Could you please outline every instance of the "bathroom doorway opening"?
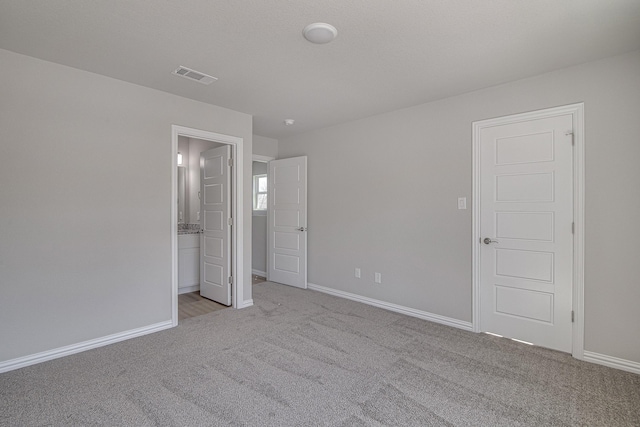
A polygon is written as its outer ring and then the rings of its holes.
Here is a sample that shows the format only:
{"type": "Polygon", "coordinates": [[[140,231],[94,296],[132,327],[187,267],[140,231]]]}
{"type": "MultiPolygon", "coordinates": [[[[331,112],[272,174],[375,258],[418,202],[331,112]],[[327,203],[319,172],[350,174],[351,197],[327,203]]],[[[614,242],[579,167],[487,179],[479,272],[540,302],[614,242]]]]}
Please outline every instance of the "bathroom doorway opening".
{"type": "Polygon", "coordinates": [[[229,286],[231,297],[228,301],[233,308],[240,308],[250,305],[243,298],[242,288],[243,278],[243,250],[242,246],[243,226],[242,187],[243,142],[242,138],[173,125],[172,130],[172,174],[171,209],[172,282],[172,322],[175,327],[180,320],[227,307],[200,296],[199,292],[202,278],[201,270],[204,238],[202,233],[204,220],[200,207],[200,199],[205,195],[200,187],[201,153],[219,147],[229,147],[230,154],[229,173],[230,179],[225,185],[225,191],[230,198],[229,215],[224,221],[228,226],[230,243],[226,245],[227,255],[230,260],[228,272],[224,273],[224,285],[229,286]]]}

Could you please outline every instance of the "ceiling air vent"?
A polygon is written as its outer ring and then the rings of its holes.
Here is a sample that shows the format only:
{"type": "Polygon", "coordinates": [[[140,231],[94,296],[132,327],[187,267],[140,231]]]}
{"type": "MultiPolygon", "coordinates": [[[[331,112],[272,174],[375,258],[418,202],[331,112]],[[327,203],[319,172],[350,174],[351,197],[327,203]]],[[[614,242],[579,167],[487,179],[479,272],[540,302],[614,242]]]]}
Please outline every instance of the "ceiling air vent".
{"type": "Polygon", "coordinates": [[[207,85],[217,80],[217,78],[194,70],[181,66],[172,72],[172,73],[179,76],[207,85]]]}

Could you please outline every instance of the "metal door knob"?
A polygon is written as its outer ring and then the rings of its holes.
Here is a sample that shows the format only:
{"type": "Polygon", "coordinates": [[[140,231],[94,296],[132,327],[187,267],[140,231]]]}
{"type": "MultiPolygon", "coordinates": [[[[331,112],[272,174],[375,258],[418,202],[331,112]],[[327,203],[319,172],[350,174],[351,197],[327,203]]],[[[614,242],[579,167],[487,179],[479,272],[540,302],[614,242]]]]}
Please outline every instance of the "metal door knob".
{"type": "Polygon", "coordinates": [[[300,227],[295,230],[299,231],[306,231],[306,228],[304,227],[300,227]]]}
{"type": "Polygon", "coordinates": [[[489,245],[487,244],[496,243],[500,243],[496,240],[492,240],[491,238],[487,237],[485,239],[484,237],[483,243],[489,245]]]}

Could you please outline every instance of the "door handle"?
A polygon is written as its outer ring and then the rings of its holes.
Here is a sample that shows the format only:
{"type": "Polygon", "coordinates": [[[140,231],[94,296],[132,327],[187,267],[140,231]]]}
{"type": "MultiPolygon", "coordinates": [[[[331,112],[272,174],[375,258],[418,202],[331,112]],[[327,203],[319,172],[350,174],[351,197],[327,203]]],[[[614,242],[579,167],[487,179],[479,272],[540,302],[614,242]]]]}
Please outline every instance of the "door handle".
{"type": "Polygon", "coordinates": [[[303,232],[307,230],[307,228],[305,227],[300,227],[295,230],[303,232]]]}
{"type": "Polygon", "coordinates": [[[487,237],[483,239],[483,243],[489,245],[487,244],[496,243],[500,243],[496,240],[492,240],[491,238],[487,237]]]}

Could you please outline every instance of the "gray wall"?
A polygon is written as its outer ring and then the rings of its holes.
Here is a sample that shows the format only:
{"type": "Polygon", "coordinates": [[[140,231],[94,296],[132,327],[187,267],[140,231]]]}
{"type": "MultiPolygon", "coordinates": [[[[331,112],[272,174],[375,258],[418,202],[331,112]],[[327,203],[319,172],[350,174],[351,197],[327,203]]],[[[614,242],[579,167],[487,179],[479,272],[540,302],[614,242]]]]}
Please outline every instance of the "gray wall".
{"type": "Polygon", "coordinates": [[[280,158],[307,154],[309,169],[308,192],[309,221],[308,252],[310,282],[466,321],[471,321],[471,210],[457,210],[456,198],[471,196],[472,174],[471,122],[479,120],[578,102],[585,102],[586,138],[586,213],[585,350],[640,362],[640,342],[637,329],[640,324],[640,226],[637,221],[640,210],[640,51],[628,54],[557,71],[535,77],[301,135],[278,141],[280,158]],[[382,285],[373,284],[373,271],[382,272],[382,285]],[[354,279],[353,267],[363,268],[363,279],[354,279]]]}
{"type": "MultiPolygon", "coordinates": [[[[266,212],[253,212],[252,223],[252,268],[262,272],[266,272],[267,262],[267,219],[266,212]]],[[[267,174],[268,163],[253,161],[253,175],[267,174]]]]}
{"type": "Polygon", "coordinates": [[[277,158],[278,154],[278,140],[271,138],[261,136],[257,135],[253,135],[253,154],[277,158]]]}
{"type": "Polygon", "coordinates": [[[174,124],[242,137],[246,148],[243,196],[245,205],[244,298],[251,299],[251,178],[252,122],[251,116],[71,68],[0,50],[0,219],[0,362],[169,320],[171,316],[171,125],[174,124]]]}

